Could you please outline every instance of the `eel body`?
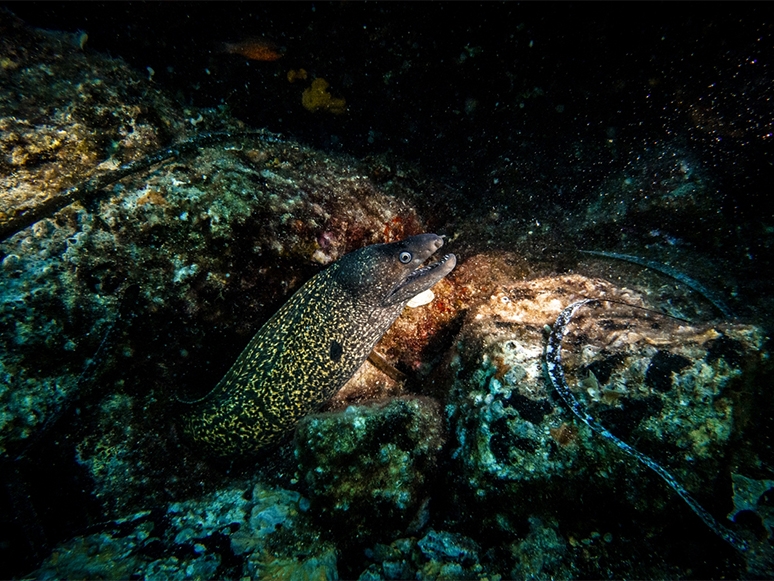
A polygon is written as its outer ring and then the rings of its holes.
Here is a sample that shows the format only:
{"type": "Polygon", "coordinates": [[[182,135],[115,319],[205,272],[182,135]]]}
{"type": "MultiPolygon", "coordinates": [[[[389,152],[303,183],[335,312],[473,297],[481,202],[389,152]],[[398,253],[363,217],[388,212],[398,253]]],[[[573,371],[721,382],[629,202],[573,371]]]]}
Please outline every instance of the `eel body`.
{"type": "Polygon", "coordinates": [[[317,409],[342,387],[366,359],[374,346],[400,314],[408,301],[431,287],[454,268],[457,260],[452,253],[427,266],[421,265],[443,245],[442,237],[432,234],[422,234],[395,243],[371,245],[348,254],[306,282],[258,331],[227,373],[208,396],[183,418],[183,431],[196,443],[212,454],[220,456],[245,456],[275,442],[294,428],[300,419],[317,409]]]}

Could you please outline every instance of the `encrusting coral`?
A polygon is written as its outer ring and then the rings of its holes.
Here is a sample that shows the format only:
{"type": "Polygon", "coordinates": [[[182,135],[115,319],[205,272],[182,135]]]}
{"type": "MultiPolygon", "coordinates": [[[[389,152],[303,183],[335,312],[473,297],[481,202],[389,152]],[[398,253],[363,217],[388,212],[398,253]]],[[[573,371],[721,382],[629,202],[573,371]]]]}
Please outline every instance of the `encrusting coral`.
{"type": "Polygon", "coordinates": [[[311,112],[322,111],[327,111],[338,116],[346,111],[346,100],[342,98],[336,98],[331,95],[328,90],[329,84],[325,79],[317,77],[313,80],[310,87],[307,87],[302,94],[302,104],[304,108],[311,112]]]}

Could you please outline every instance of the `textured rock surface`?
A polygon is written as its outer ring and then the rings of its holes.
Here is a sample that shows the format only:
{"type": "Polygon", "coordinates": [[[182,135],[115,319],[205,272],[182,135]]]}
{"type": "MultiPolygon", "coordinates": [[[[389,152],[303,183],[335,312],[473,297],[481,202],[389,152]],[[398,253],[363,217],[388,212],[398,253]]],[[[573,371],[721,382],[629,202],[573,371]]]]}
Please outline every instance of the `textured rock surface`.
{"type": "Polygon", "coordinates": [[[131,161],[163,145],[186,130],[185,113],[165,94],[148,83],[146,77],[126,66],[125,62],[84,49],[82,35],[31,29],[5,10],[0,18],[0,161],[0,185],[3,190],[0,225],[18,212],[48,201],[59,192],[96,173],[107,171],[116,164],[131,161]]]}
{"type": "MultiPolygon", "coordinates": [[[[717,217],[716,176],[684,147],[660,141],[581,196],[550,189],[588,171],[599,177],[600,153],[579,141],[571,172],[552,157],[536,160],[527,141],[494,163],[485,199],[437,187],[386,159],[358,160],[322,152],[273,134],[245,135],[226,109],[203,110],[177,105],[142,74],[82,46],[83,37],[31,30],[3,13],[0,17],[0,223],[55,198],[62,190],[204,131],[224,130],[234,134],[130,175],[83,203],[73,204],[0,243],[0,471],[3,487],[1,560],[25,553],[13,574],[51,578],[144,577],[377,579],[766,577],[773,570],[752,566],[710,531],[662,481],[578,422],[546,385],[540,363],[546,326],[575,299],[595,297],[625,301],[584,308],[572,320],[564,345],[564,365],[573,392],[603,425],[668,468],[717,519],[729,514],[735,528],[768,543],[772,532],[772,417],[770,340],[755,323],[716,320],[712,305],[676,282],[641,267],[575,253],[591,244],[679,259],[695,277],[721,291],[736,289],[734,277],[691,258],[725,244],[726,219],[717,217]],[[377,348],[399,374],[365,365],[323,413],[306,419],[295,438],[248,465],[209,464],[179,438],[175,419],[183,404],[210,391],[261,323],[313,273],[351,249],[374,242],[395,240],[426,229],[450,234],[446,244],[461,257],[457,270],[436,287],[433,303],[405,312],[377,348]],[[635,307],[643,306],[697,322],[680,321],[635,307]],[[565,173],[551,185],[542,168],[565,173]]],[[[751,230],[748,273],[771,235],[751,230]]],[[[764,321],[755,306],[769,299],[747,306],[738,294],[730,302],[764,321]]]]}
{"type": "MultiPolygon", "coordinates": [[[[365,552],[368,559],[376,562],[370,565],[359,577],[360,581],[380,579],[477,579],[486,577],[485,571],[479,560],[480,548],[476,542],[464,535],[442,531],[437,531],[431,528],[423,538],[400,538],[387,545],[379,544],[365,552]]],[[[492,579],[501,578],[495,574],[492,579]]]]}
{"type": "Polygon", "coordinates": [[[442,446],[442,422],[436,401],[418,398],[394,398],[385,403],[368,406],[351,406],[342,412],[309,416],[298,426],[296,434],[296,452],[299,473],[319,524],[330,528],[343,544],[361,544],[374,537],[384,539],[410,528],[417,529],[423,527],[423,503],[427,502],[436,477],[437,456],[442,446]]]}
{"type": "MultiPolygon", "coordinates": [[[[13,458],[59,423],[73,422],[85,434],[75,444],[77,458],[94,480],[97,497],[120,511],[138,509],[139,500],[168,496],[164,490],[188,488],[191,482],[177,475],[199,473],[199,460],[180,449],[173,421],[180,405],[173,398],[192,399],[208,392],[263,321],[315,271],[353,249],[369,243],[395,240],[424,230],[416,211],[407,200],[411,190],[397,178],[376,186],[368,176],[368,169],[349,158],[331,156],[283,139],[257,136],[213,144],[123,179],[85,205],[76,203],[1,242],[0,340],[3,353],[0,370],[0,454],[13,458]]],[[[53,67],[63,80],[62,98],[50,100],[49,86],[25,85],[25,107],[8,98],[2,103],[15,124],[24,121],[31,135],[13,146],[20,150],[45,137],[52,126],[92,150],[87,164],[67,146],[51,149],[43,165],[19,154],[18,170],[3,174],[2,208],[11,216],[20,204],[33,204],[102,170],[135,159],[172,140],[185,139],[185,112],[152,90],[144,102],[158,107],[149,126],[138,108],[112,106],[116,102],[132,104],[125,91],[141,92],[147,82],[119,61],[84,53],[70,36],[26,30],[19,22],[5,23],[15,43],[4,44],[9,59],[26,59],[6,69],[9,88],[28,81],[24,75],[53,67]],[[115,126],[136,128],[124,137],[154,136],[133,149],[123,142],[108,148],[93,135],[113,135],[106,127],[89,125],[90,116],[73,116],[69,110],[82,74],[101,87],[83,107],[95,115],[104,109],[115,126]],[[42,173],[60,170],[68,179],[48,179],[42,173]],[[46,118],[30,112],[32,105],[45,109],[46,118]],[[36,43],[44,47],[34,51],[26,47],[36,43]]],[[[236,129],[233,119],[215,111],[201,111],[196,131],[212,125],[236,129]]]]}
{"type": "MultiPolygon", "coordinates": [[[[587,308],[577,314],[564,341],[564,367],[573,390],[591,414],[615,434],[658,461],[706,505],[716,503],[709,491],[730,503],[731,494],[727,465],[734,462],[739,426],[749,412],[747,406],[769,358],[764,333],[757,327],[719,322],[692,324],[635,308],[649,306],[643,295],[598,279],[569,274],[506,284],[469,312],[449,364],[455,375],[447,406],[454,487],[451,504],[460,508],[457,519],[480,531],[499,530],[504,534],[517,533],[529,519],[532,529],[549,527],[557,519],[565,544],[572,546],[572,539],[587,538],[591,527],[647,527],[651,535],[663,534],[676,520],[696,518],[675,494],[656,477],[577,420],[547,386],[541,368],[545,325],[552,325],[560,309],[583,297],[597,297],[628,304],[602,303],[602,308],[587,308]],[[599,505],[616,505],[613,515],[600,513],[599,505]]],[[[585,561],[618,549],[634,531],[623,530],[596,546],[597,556],[575,554],[575,567],[584,572],[585,561]]]]}
{"type": "Polygon", "coordinates": [[[69,578],[194,578],[257,577],[288,580],[302,578],[328,580],[337,579],[336,559],[331,546],[314,540],[305,513],[309,503],[296,492],[242,484],[238,486],[223,489],[199,499],[173,503],[166,507],[166,511],[142,512],[112,523],[104,524],[101,532],[75,538],[57,548],[35,573],[36,578],[44,579],[69,578]],[[303,557],[299,557],[293,544],[285,543],[289,536],[306,540],[303,557]]]}

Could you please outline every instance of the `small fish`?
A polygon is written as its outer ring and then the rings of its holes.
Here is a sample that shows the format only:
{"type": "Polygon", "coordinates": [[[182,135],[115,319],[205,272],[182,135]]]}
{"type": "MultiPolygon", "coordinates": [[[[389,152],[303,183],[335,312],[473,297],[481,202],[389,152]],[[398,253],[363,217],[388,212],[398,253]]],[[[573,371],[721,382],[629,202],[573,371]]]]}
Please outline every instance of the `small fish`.
{"type": "Polygon", "coordinates": [[[276,61],[284,55],[284,50],[275,43],[262,37],[252,37],[233,43],[224,43],[221,48],[221,52],[231,54],[239,55],[251,60],[262,61],[276,61]]]}

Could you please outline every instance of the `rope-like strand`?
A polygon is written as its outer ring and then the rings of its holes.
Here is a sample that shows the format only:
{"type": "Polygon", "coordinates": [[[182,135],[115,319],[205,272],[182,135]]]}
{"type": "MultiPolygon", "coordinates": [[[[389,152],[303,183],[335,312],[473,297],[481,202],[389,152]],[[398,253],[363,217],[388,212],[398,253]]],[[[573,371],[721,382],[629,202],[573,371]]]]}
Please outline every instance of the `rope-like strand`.
{"type": "Polygon", "coordinates": [[[546,342],[545,359],[547,373],[553,387],[573,413],[594,431],[659,475],[686,503],[712,531],[740,552],[745,553],[749,548],[747,542],[719,522],[706,510],[698,502],[668,471],[652,459],[634,448],[611,433],[591,416],[571,391],[567,383],[561,361],[561,343],[566,331],[566,328],[575,312],[582,307],[589,304],[600,304],[598,299],[585,299],[572,304],[561,311],[546,342]]]}

